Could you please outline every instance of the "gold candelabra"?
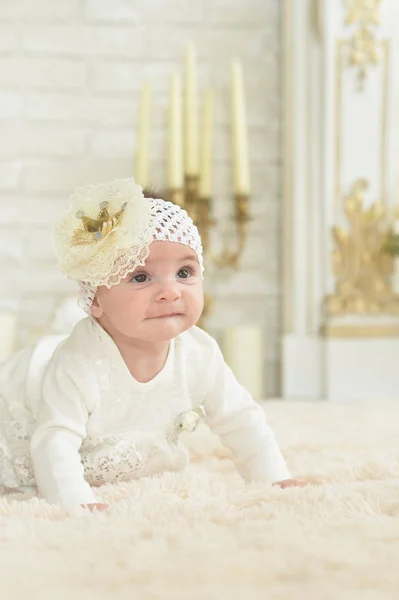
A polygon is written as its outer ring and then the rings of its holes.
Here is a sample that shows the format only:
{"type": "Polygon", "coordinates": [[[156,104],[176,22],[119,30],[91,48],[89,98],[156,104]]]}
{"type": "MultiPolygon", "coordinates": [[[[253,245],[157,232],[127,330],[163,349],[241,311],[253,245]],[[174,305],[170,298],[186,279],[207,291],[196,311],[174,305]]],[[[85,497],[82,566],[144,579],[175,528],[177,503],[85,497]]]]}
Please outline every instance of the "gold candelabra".
{"type": "MultiPolygon", "coordinates": [[[[184,188],[178,189],[170,189],[167,194],[169,199],[186,210],[198,228],[202,242],[205,262],[212,263],[219,268],[238,268],[240,259],[247,242],[249,215],[249,194],[235,194],[234,203],[235,210],[233,218],[237,235],[237,242],[234,249],[226,248],[218,255],[211,251],[210,236],[212,228],[217,225],[212,214],[212,199],[208,197],[201,197],[199,190],[199,176],[185,176],[184,188]]],[[[203,326],[206,318],[209,314],[213,305],[212,298],[206,294],[203,314],[199,324],[203,326]]]]}
{"type": "Polygon", "coordinates": [[[237,230],[237,246],[235,250],[226,249],[218,256],[213,253],[210,248],[209,238],[211,229],[216,223],[212,217],[211,198],[207,197],[200,197],[198,190],[199,177],[195,176],[185,176],[185,187],[181,189],[173,189],[168,191],[168,198],[185,209],[193,220],[197,227],[201,236],[205,258],[209,259],[217,266],[221,268],[238,268],[239,260],[246,244],[249,218],[249,210],[248,206],[249,194],[235,194],[235,212],[234,219],[237,230]]]}
{"type": "MultiPolygon", "coordinates": [[[[211,230],[216,224],[213,217],[211,191],[213,115],[213,90],[207,89],[204,98],[202,128],[198,128],[196,51],[193,43],[189,43],[186,50],[183,89],[179,73],[171,74],[169,86],[167,168],[167,194],[169,200],[185,208],[198,228],[201,236],[206,264],[214,263],[218,268],[237,268],[241,256],[246,244],[249,216],[248,206],[250,186],[248,148],[243,70],[240,61],[234,60],[231,65],[231,101],[232,159],[234,182],[234,213],[233,218],[237,232],[237,243],[234,249],[226,248],[218,255],[211,251],[211,230]]],[[[150,89],[147,84],[143,89],[141,100],[137,157],[135,173],[136,180],[145,188],[148,182],[150,103],[150,89]]],[[[202,323],[208,314],[212,303],[210,297],[206,296],[202,323]]]]}

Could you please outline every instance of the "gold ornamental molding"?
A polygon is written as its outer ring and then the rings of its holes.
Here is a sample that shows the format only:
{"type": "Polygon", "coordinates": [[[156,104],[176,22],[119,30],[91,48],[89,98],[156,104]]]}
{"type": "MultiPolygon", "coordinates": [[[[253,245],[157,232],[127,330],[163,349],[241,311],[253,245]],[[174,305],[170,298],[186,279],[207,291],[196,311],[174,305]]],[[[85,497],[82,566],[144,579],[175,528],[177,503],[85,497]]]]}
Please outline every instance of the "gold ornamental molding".
{"type": "Polygon", "coordinates": [[[354,183],[351,193],[344,200],[344,208],[349,228],[333,227],[332,233],[335,246],[332,256],[335,285],[334,293],[326,297],[325,302],[326,315],[328,319],[349,315],[399,315],[399,296],[394,293],[392,286],[392,276],[394,268],[394,261],[391,255],[386,252],[386,246],[391,230],[387,222],[386,212],[382,203],[376,203],[365,209],[364,195],[369,183],[361,178],[354,183]]]}
{"type": "Polygon", "coordinates": [[[380,24],[380,8],[381,0],[346,0],[347,15],[345,22],[346,25],[353,25],[357,26],[349,43],[349,65],[357,69],[358,80],[360,89],[364,85],[364,81],[369,67],[375,65],[380,61],[382,51],[381,42],[377,39],[375,30],[380,24]]]}
{"type": "Polygon", "coordinates": [[[380,10],[381,0],[346,0],[345,6],[347,10],[345,24],[358,26],[351,39],[337,39],[336,44],[335,89],[335,150],[334,217],[334,221],[337,222],[341,213],[343,192],[341,186],[342,150],[342,145],[345,134],[343,127],[343,74],[346,67],[356,66],[358,70],[359,91],[363,91],[369,67],[378,65],[382,69],[381,88],[381,110],[374,116],[380,124],[380,150],[379,154],[380,178],[380,200],[387,208],[387,196],[386,192],[387,180],[387,130],[389,77],[391,54],[391,45],[388,39],[377,40],[374,29],[380,24],[380,10]]]}
{"type": "Polygon", "coordinates": [[[380,10],[381,0],[346,0],[346,26],[354,26],[353,36],[348,39],[336,40],[335,121],[336,130],[335,143],[334,223],[340,223],[343,215],[349,227],[332,227],[334,246],[331,259],[335,284],[334,292],[324,299],[324,315],[326,320],[320,332],[329,337],[373,337],[397,335],[399,310],[399,297],[393,292],[391,280],[394,268],[393,258],[383,250],[390,230],[387,224],[388,203],[386,190],[387,182],[387,127],[390,56],[390,42],[386,39],[377,39],[376,29],[380,23],[380,10]],[[343,139],[346,133],[343,128],[343,76],[345,68],[356,68],[359,91],[363,91],[370,68],[377,65],[381,70],[381,108],[375,117],[380,123],[380,151],[378,155],[380,174],[379,202],[374,203],[371,207],[365,208],[365,193],[370,184],[360,177],[354,182],[348,196],[343,192],[341,180],[343,139]],[[380,323],[385,316],[389,319],[394,318],[395,323],[380,323]],[[356,319],[353,323],[340,323],[347,318],[356,319]],[[357,319],[365,317],[366,323],[359,324],[357,319]]]}
{"type": "Polygon", "coordinates": [[[328,338],[374,338],[395,337],[399,337],[399,324],[378,324],[358,325],[354,324],[350,325],[338,324],[328,324],[321,328],[321,336],[328,338]]]}

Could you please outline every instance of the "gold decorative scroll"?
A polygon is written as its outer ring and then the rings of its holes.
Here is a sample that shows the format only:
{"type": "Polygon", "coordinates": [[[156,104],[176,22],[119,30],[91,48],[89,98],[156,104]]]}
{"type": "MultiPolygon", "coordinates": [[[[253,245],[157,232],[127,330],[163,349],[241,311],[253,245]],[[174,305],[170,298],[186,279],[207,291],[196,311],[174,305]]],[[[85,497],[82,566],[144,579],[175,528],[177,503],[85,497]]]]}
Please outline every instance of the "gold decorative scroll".
{"type": "Polygon", "coordinates": [[[368,23],[376,25],[380,25],[380,18],[379,13],[381,0],[346,0],[346,5],[348,12],[345,23],[348,25],[359,22],[362,23],[368,23]]]}
{"type": "Polygon", "coordinates": [[[349,230],[339,227],[334,227],[332,231],[335,247],[332,257],[335,280],[335,292],[325,299],[326,309],[329,316],[339,316],[347,314],[367,315],[378,314],[399,314],[399,298],[392,290],[391,278],[393,271],[393,259],[385,250],[387,240],[390,234],[390,229],[386,224],[385,208],[378,202],[368,208],[364,208],[364,194],[369,184],[363,179],[358,179],[353,186],[351,194],[344,199],[344,209],[349,225],[349,230]]]}
{"type": "Polygon", "coordinates": [[[376,37],[374,28],[380,24],[380,20],[379,13],[381,0],[346,0],[346,7],[348,11],[345,22],[346,25],[356,25],[357,27],[349,43],[349,62],[350,66],[357,67],[359,84],[362,86],[366,76],[368,67],[379,63],[381,52],[381,43],[376,37]]]}
{"type": "MultiPolygon", "coordinates": [[[[348,120],[344,118],[344,70],[348,63],[348,58],[353,47],[352,39],[338,39],[336,43],[335,79],[334,122],[335,126],[334,135],[334,152],[335,156],[334,165],[335,174],[334,193],[334,221],[338,220],[341,214],[343,192],[341,185],[341,172],[344,159],[343,154],[346,138],[351,132],[346,130],[344,123],[348,124],[348,120]]],[[[380,187],[380,200],[386,207],[387,203],[387,147],[389,100],[389,92],[392,48],[392,41],[388,39],[382,39],[377,42],[379,47],[378,56],[379,66],[381,70],[380,89],[381,108],[378,113],[374,115],[379,124],[379,145],[380,187]]],[[[361,17],[372,22],[378,22],[378,10],[375,0],[368,2],[351,1],[347,0],[347,5],[350,9],[347,19],[347,23],[352,23],[361,17]]],[[[360,145],[364,141],[365,129],[356,133],[360,145]]],[[[359,81],[361,87],[364,82],[364,78],[359,81]]]]}

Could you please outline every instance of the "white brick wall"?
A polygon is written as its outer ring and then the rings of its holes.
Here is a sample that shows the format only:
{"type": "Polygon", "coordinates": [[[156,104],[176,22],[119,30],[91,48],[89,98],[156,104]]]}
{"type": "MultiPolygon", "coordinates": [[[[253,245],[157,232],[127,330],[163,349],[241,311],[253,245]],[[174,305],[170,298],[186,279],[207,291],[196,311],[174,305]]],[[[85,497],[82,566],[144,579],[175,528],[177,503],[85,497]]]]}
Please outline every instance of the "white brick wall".
{"type": "Polygon", "coordinates": [[[150,79],[155,90],[152,141],[152,179],[157,186],[164,185],[167,93],[167,76],[181,67],[185,44],[191,38],[198,48],[200,89],[211,83],[217,92],[215,143],[215,216],[221,220],[224,230],[232,207],[229,114],[230,59],[238,55],[243,61],[248,92],[248,115],[254,192],[251,207],[254,219],[250,226],[250,237],[240,272],[211,274],[208,285],[217,300],[209,325],[215,334],[231,322],[255,320],[265,326],[267,335],[265,358],[268,395],[277,393],[280,329],[280,263],[279,259],[281,94],[280,87],[280,0],[113,0],[1,0],[0,5],[0,252],[1,259],[0,307],[18,311],[21,322],[21,342],[48,319],[57,302],[75,287],[56,272],[50,227],[64,206],[74,186],[132,174],[139,92],[143,79],[150,79]]]}

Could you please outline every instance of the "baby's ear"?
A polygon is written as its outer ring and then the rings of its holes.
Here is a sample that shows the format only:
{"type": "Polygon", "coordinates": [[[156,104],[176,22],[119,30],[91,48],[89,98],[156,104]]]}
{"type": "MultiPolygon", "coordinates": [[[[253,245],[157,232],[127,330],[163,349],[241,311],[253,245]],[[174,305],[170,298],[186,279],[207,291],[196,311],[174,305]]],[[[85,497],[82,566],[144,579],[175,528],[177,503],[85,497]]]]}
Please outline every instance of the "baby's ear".
{"type": "Polygon", "coordinates": [[[91,306],[91,313],[93,317],[98,318],[102,316],[103,312],[101,305],[98,300],[97,295],[94,298],[94,299],[91,306]]]}

